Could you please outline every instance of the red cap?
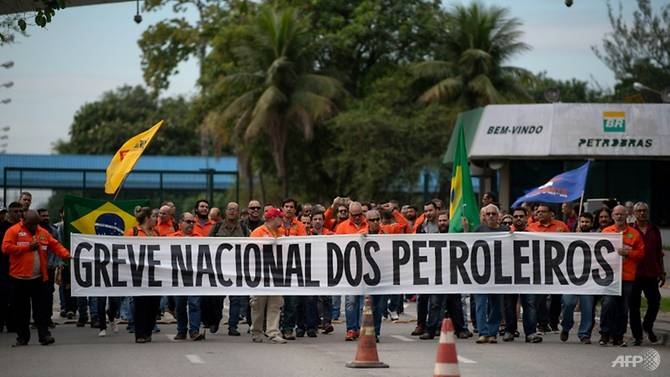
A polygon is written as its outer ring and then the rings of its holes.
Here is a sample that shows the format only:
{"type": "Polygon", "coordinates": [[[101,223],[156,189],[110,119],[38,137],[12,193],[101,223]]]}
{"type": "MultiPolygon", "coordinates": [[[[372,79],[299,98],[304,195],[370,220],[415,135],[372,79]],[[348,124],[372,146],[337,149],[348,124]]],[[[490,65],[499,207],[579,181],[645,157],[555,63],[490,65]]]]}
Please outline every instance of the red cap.
{"type": "Polygon", "coordinates": [[[264,217],[266,220],[270,220],[277,217],[283,217],[283,213],[280,209],[272,207],[265,211],[264,217]]]}

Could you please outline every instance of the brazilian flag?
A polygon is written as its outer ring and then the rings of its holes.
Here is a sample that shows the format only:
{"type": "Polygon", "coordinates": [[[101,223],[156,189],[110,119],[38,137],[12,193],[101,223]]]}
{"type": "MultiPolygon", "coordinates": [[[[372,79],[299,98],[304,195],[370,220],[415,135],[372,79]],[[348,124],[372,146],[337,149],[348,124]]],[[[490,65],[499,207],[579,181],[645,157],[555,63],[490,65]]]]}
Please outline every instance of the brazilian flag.
{"type": "Polygon", "coordinates": [[[134,214],[135,207],[140,206],[148,206],[149,200],[145,199],[137,200],[123,200],[115,201],[92,199],[77,197],[67,195],[64,200],[64,214],[65,244],[69,249],[70,239],[69,235],[73,233],[107,235],[123,235],[126,230],[130,229],[137,224],[134,214]]]}
{"type": "Polygon", "coordinates": [[[479,209],[476,201],[472,184],[470,172],[463,128],[465,124],[459,123],[457,133],[457,144],[453,164],[450,197],[449,233],[458,233],[464,231],[462,223],[463,218],[467,219],[471,232],[479,223],[479,209]]]}

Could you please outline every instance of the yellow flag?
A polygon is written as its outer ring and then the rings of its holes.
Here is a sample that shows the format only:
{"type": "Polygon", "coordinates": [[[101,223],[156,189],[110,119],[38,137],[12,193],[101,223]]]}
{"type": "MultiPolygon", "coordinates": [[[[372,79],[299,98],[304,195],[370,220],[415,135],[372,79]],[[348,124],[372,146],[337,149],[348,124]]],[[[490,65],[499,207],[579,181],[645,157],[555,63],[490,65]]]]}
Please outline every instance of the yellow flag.
{"type": "Polygon", "coordinates": [[[105,193],[110,194],[114,194],[118,190],[126,176],[133,168],[147,146],[165,121],[161,120],[148,130],[134,136],[124,143],[122,147],[116,152],[107,168],[106,172],[105,193]]]}

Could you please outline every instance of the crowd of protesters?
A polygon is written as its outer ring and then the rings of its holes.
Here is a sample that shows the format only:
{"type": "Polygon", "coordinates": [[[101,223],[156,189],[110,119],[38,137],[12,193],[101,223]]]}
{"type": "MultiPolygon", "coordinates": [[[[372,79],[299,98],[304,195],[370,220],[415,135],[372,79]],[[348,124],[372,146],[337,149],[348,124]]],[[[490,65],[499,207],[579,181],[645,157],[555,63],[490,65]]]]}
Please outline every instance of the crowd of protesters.
{"type": "MultiPolygon", "coordinates": [[[[574,311],[578,305],[581,313],[577,336],[581,344],[590,344],[596,321],[597,303],[601,302],[598,344],[603,345],[627,346],[624,336],[630,324],[633,345],[642,345],[644,334],[652,344],[658,340],[653,330],[661,299],[659,289],[665,282],[661,236],[658,228],[649,221],[649,207],[645,202],[607,203],[593,213],[583,211],[572,203],[564,203],[559,214],[546,203],[526,204],[506,212],[500,209],[492,192],[481,197],[480,224],[473,232],[576,232],[623,233],[623,246],[618,252],[623,258],[622,291],[620,296],[518,294],[438,294],[374,295],[372,300],[375,335],[379,342],[382,319],[398,320],[406,301],[417,301],[417,326],[411,334],[427,341],[438,335],[440,321],[446,316],[452,318],[457,338],[474,337],[478,344],[514,341],[520,335],[517,325],[520,312],[525,343],[541,343],[546,333],[558,333],[562,342],[568,341],[574,322],[574,311]],[[648,300],[645,315],[641,317],[641,294],[648,300]]],[[[0,262],[0,331],[17,332],[16,347],[29,344],[31,312],[42,346],[55,342],[49,330],[56,326],[51,318],[55,284],[60,287],[61,317],[76,320],[77,327],[92,326],[101,338],[119,331],[120,318],[128,323],[126,330],[134,334],[136,343],[150,343],[153,333],[160,331],[157,321],[165,312],[171,313],[177,320],[176,340],[204,341],[207,332],[217,333],[223,320],[224,296],[71,297],[69,293],[69,269],[63,267],[70,254],[59,242],[63,237],[62,210],[60,222],[51,225],[47,209],[30,210],[32,196],[27,192],[0,212],[0,234],[3,240],[0,262]]],[[[137,224],[124,235],[134,237],[154,236],[169,237],[286,237],[311,235],[360,234],[447,233],[449,228],[449,213],[441,199],[426,202],[421,209],[393,201],[377,204],[337,197],[327,205],[301,203],[289,198],[276,204],[251,200],[243,210],[238,203],[230,202],[223,208],[211,207],[207,200],[198,200],[192,210],[177,215],[173,202],[166,202],[156,209],[145,207],[135,209],[137,224]]],[[[333,323],[341,323],[342,299],[337,296],[228,296],[229,306],[227,335],[242,336],[238,325],[246,321],[252,342],[286,343],[301,337],[313,337],[334,332],[333,323]]],[[[353,341],[359,337],[363,296],[344,297],[345,329],[344,340],[353,341]]]]}

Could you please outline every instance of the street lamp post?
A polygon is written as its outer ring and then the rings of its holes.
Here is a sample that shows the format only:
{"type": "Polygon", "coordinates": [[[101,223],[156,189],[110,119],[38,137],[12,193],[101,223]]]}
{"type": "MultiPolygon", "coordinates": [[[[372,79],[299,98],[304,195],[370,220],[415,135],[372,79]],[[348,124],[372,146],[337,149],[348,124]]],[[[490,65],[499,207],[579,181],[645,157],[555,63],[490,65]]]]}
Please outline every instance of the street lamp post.
{"type": "Polygon", "coordinates": [[[666,103],[670,103],[670,87],[666,88],[661,91],[656,90],[645,85],[639,82],[634,82],[633,85],[634,90],[641,92],[646,91],[657,94],[660,98],[662,102],[666,103]]]}

